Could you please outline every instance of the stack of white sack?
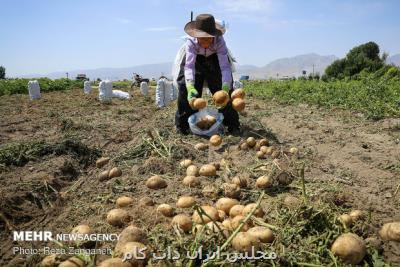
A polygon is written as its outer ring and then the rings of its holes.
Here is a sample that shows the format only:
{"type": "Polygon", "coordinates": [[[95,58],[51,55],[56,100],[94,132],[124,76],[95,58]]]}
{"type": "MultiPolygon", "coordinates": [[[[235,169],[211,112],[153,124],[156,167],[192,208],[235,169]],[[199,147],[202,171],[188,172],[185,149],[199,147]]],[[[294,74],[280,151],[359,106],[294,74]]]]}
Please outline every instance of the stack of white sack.
{"type": "Polygon", "coordinates": [[[85,81],[84,84],[84,92],[85,94],[89,94],[91,93],[92,89],[90,81],[85,81]]]}
{"type": "Polygon", "coordinates": [[[28,82],[28,87],[29,95],[31,100],[36,100],[41,98],[40,86],[37,80],[33,80],[28,82]]]}
{"type": "Polygon", "coordinates": [[[104,80],[99,83],[99,100],[103,103],[111,103],[112,101],[113,94],[112,87],[112,82],[108,80],[104,80]]]}

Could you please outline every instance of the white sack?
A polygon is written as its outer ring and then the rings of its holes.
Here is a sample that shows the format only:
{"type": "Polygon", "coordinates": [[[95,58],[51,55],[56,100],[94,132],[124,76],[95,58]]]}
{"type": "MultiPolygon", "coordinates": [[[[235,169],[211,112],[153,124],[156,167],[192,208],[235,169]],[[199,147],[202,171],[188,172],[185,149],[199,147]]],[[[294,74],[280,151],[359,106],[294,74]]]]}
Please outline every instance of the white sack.
{"type": "Polygon", "coordinates": [[[89,94],[91,93],[92,89],[90,81],[85,81],[84,84],[84,92],[85,94],[89,94]]]}
{"type": "Polygon", "coordinates": [[[39,99],[41,98],[40,87],[40,86],[37,80],[33,80],[28,82],[28,88],[30,99],[33,100],[39,99]]]}
{"type": "Polygon", "coordinates": [[[104,80],[99,83],[99,100],[104,103],[111,103],[112,99],[112,82],[108,80],[104,80]]]}
{"type": "Polygon", "coordinates": [[[126,99],[130,99],[131,97],[129,93],[127,92],[126,92],[119,90],[112,90],[112,97],[117,98],[126,99]]]}
{"type": "Polygon", "coordinates": [[[140,86],[140,90],[142,94],[142,95],[147,96],[149,92],[149,90],[147,82],[141,82],[140,86]]]}

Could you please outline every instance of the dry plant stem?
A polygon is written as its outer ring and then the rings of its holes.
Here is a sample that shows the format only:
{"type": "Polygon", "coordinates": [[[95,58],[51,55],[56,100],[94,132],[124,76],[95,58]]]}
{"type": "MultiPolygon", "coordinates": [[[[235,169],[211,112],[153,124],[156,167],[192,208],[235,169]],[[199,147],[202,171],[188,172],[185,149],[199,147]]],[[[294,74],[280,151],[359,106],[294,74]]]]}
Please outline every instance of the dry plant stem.
{"type": "Polygon", "coordinates": [[[233,239],[240,231],[243,227],[244,225],[250,218],[258,208],[260,205],[261,201],[265,194],[264,190],[260,195],[255,206],[245,218],[234,231],[231,235],[221,247],[221,251],[222,251],[230,244],[233,239]]]}
{"type": "Polygon", "coordinates": [[[305,205],[306,203],[307,205],[308,199],[306,193],[305,183],[304,174],[304,167],[305,169],[304,163],[303,163],[300,170],[300,175],[302,186],[302,192],[305,205]]]}

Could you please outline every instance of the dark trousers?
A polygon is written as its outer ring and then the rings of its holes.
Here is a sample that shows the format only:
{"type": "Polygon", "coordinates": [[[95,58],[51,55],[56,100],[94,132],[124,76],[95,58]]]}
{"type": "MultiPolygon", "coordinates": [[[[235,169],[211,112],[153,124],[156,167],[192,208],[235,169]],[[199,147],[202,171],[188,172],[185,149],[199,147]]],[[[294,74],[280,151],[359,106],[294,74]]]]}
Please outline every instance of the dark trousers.
{"type": "MultiPolygon", "coordinates": [[[[197,55],[195,66],[195,82],[194,86],[198,92],[200,97],[202,96],[202,92],[204,81],[207,82],[209,90],[213,94],[222,88],[222,77],[217,54],[213,54],[212,56],[206,57],[202,55],[197,55]]],[[[180,72],[177,79],[179,93],[178,96],[178,108],[175,117],[175,124],[178,129],[182,131],[187,131],[189,128],[188,118],[198,111],[191,108],[187,99],[187,91],[184,72],[185,61],[185,57],[184,57],[180,66],[180,72]]],[[[230,101],[227,106],[219,110],[224,116],[223,124],[228,126],[228,131],[240,127],[238,112],[233,109],[231,102],[230,101]]],[[[229,94],[234,90],[231,82],[231,90],[229,94]]]]}

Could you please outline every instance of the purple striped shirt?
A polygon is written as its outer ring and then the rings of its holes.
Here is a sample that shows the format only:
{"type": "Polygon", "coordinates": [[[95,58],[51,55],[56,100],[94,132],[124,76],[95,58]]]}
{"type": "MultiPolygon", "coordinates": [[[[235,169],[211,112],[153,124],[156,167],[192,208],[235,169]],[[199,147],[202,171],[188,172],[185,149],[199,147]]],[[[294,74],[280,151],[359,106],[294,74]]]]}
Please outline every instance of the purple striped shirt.
{"type": "Polygon", "coordinates": [[[222,82],[225,83],[231,84],[232,80],[232,72],[230,63],[228,59],[228,50],[224,40],[222,36],[218,36],[220,37],[215,37],[213,43],[206,49],[202,48],[195,37],[189,37],[186,43],[186,50],[185,75],[185,80],[194,83],[195,77],[195,64],[197,55],[203,55],[207,57],[216,53],[217,53],[218,58],[222,76],[222,82]]]}

